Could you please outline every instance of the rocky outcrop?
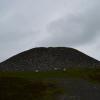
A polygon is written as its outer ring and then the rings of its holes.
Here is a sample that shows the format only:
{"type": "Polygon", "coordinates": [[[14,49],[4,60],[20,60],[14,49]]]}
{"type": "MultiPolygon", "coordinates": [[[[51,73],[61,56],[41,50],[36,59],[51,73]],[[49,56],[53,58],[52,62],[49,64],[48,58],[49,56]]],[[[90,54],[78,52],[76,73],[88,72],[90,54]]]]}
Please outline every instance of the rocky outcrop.
{"type": "Polygon", "coordinates": [[[60,47],[50,47],[48,48],[42,47],[38,48],[34,48],[30,50],[26,51],[23,52],[17,55],[16,55],[5,61],[0,64],[0,71],[33,71],[37,70],[42,71],[56,70],[63,70],[64,68],[68,69],[66,68],[100,68],[100,62],[95,59],[90,57],[83,53],[82,53],[79,51],[72,48],[60,47]]]}

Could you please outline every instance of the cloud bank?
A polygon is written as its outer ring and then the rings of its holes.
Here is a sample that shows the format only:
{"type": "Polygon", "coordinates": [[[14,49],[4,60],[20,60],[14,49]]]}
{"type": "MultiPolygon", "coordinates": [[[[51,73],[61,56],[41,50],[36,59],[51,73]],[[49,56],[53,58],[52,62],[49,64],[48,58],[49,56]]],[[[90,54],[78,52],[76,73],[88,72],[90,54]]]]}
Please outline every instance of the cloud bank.
{"type": "Polygon", "coordinates": [[[0,61],[2,61],[18,53],[31,48],[39,46],[60,46],[73,47],[82,51],[87,54],[100,60],[100,56],[99,52],[100,48],[100,39],[99,41],[100,35],[100,15],[99,11],[100,7],[100,1],[98,0],[48,0],[0,0],[0,61]]]}

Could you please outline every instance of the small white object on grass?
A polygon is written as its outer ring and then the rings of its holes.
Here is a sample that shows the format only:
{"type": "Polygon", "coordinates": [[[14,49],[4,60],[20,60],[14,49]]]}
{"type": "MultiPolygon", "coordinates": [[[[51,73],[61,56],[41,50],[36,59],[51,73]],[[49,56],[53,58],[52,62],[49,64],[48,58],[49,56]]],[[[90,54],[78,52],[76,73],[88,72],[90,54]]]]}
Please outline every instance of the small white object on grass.
{"type": "Polygon", "coordinates": [[[54,70],[58,70],[58,68],[54,68],[54,70]]]}
{"type": "Polygon", "coordinates": [[[66,71],[66,68],[64,68],[63,71],[66,71]]]}
{"type": "Polygon", "coordinates": [[[35,72],[39,72],[39,70],[35,70],[35,72]]]}

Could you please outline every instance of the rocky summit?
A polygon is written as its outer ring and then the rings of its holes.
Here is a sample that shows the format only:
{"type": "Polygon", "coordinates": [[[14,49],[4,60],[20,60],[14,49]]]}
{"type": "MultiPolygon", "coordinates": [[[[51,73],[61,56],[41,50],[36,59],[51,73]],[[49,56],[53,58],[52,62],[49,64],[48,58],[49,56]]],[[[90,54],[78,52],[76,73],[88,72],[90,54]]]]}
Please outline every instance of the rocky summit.
{"type": "Polygon", "coordinates": [[[68,68],[100,68],[100,62],[93,58],[77,50],[72,48],[62,47],[47,47],[49,48],[41,47],[37,47],[39,48],[34,48],[30,50],[25,51],[19,54],[12,57],[1,63],[0,64],[0,71],[38,71],[36,72],[41,71],[59,70],[66,70],[68,68]]]}

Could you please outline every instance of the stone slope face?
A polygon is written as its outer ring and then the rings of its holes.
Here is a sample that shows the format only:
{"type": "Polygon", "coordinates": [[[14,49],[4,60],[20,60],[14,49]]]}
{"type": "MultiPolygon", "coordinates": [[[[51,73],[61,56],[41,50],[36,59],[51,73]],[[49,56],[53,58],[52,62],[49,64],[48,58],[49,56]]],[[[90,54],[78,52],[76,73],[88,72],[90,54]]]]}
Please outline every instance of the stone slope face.
{"type": "Polygon", "coordinates": [[[15,70],[22,71],[37,71],[35,70],[43,71],[47,71],[56,69],[57,70],[63,70],[64,68],[68,69],[66,68],[100,68],[100,62],[84,54],[79,51],[72,48],[58,47],[53,48],[53,47],[46,48],[42,47],[38,48],[34,48],[30,50],[26,51],[14,56],[9,59],[5,61],[0,64],[0,70],[3,71],[17,71],[15,70]]]}

